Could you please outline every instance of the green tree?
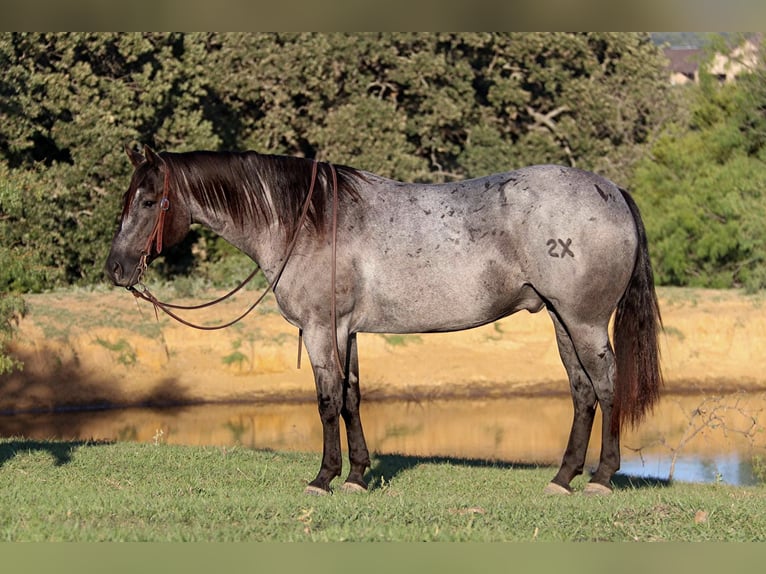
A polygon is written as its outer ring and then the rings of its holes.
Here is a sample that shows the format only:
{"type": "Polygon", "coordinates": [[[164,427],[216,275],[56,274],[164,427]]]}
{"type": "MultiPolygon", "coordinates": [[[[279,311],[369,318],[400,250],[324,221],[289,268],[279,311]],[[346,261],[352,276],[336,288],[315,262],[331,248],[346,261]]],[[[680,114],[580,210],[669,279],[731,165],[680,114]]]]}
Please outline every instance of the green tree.
{"type": "Polygon", "coordinates": [[[481,175],[531,163],[556,162],[591,168],[625,179],[652,130],[673,115],[661,51],[646,34],[562,33],[382,33],[374,34],[323,34],[223,35],[212,38],[211,65],[219,90],[219,121],[227,127],[224,141],[230,146],[322,157],[355,165],[401,179],[436,181],[481,175]]]}
{"type": "Polygon", "coordinates": [[[658,281],[665,284],[713,287],[744,287],[750,290],[766,288],[766,229],[763,224],[766,181],[766,70],[763,62],[764,50],[762,46],[759,63],[734,83],[720,84],[715,77],[703,76],[700,86],[692,88],[692,105],[687,118],[670,126],[653,144],[650,154],[638,163],[633,188],[646,220],[658,281]]]}
{"type": "Polygon", "coordinates": [[[103,34],[83,33],[61,34],[4,33],[0,35],[0,65],[4,71],[0,86],[0,171],[4,176],[0,185],[0,240],[14,257],[33,261],[34,277],[22,277],[6,268],[0,275],[0,290],[15,288],[37,289],[40,276],[48,282],[92,282],[102,277],[102,266],[119,211],[120,189],[128,181],[129,171],[122,146],[135,139],[174,149],[218,146],[210,122],[204,119],[200,103],[206,92],[199,75],[205,51],[193,38],[178,34],[103,34]]]}
{"type": "MultiPolygon", "coordinates": [[[[371,34],[1,33],[0,42],[0,206],[0,256],[12,263],[0,270],[0,289],[35,290],[50,284],[98,281],[119,211],[119,201],[131,171],[121,148],[131,140],[174,151],[193,149],[254,149],[262,152],[308,156],[361,167],[396,179],[434,182],[477,176],[534,163],[557,162],[600,171],[618,181],[627,181],[645,143],[671,112],[661,52],[647,34],[567,33],[379,33],[371,34]]],[[[205,240],[204,256],[211,260],[226,257],[227,250],[203,231],[191,236],[205,240]]]]}

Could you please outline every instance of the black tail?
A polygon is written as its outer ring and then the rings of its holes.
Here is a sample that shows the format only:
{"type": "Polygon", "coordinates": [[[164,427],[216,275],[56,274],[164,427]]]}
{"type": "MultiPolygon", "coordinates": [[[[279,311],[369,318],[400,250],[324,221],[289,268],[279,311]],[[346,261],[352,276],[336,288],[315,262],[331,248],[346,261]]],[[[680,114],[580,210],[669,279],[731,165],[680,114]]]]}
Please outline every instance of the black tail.
{"type": "Polygon", "coordinates": [[[653,272],[649,258],[646,232],[637,206],[627,191],[621,190],[635,221],[638,237],[638,249],[634,268],[629,284],[618,305],[615,316],[613,333],[616,362],[615,394],[611,425],[612,432],[617,433],[627,423],[635,427],[658,400],[663,381],[659,361],[659,333],[663,327],[654,284],[653,272]]]}

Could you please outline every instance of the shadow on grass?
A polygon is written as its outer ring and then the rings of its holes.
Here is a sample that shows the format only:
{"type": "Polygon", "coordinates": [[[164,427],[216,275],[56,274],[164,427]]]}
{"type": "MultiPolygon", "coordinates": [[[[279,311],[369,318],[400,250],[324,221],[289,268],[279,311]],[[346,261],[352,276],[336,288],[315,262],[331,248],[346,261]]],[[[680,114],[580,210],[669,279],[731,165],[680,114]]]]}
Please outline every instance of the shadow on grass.
{"type": "Polygon", "coordinates": [[[44,452],[49,454],[53,458],[55,466],[61,466],[71,462],[73,452],[82,447],[87,447],[102,446],[112,444],[112,441],[48,441],[20,439],[0,442],[0,468],[8,461],[20,454],[36,452],[44,452]]]}
{"type": "Polygon", "coordinates": [[[399,474],[412,469],[422,464],[448,464],[460,466],[479,468],[495,468],[511,470],[528,469],[534,469],[541,468],[539,464],[521,463],[493,460],[441,456],[418,456],[398,454],[374,454],[372,466],[365,475],[365,480],[371,485],[370,490],[379,489],[383,479],[387,482],[399,474]]]}
{"type": "Polygon", "coordinates": [[[612,485],[615,490],[626,490],[644,488],[671,487],[672,481],[666,479],[651,477],[643,477],[628,475],[619,473],[612,477],[612,485]]]}
{"type": "MultiPolygon", "coordinates": [[[[401,473],[412,469],[422,464],[449,464],[460,466],[479,468],[496,468],[509,470],[538,469],[547,465],[526,463],[454,457],[436,456],[416,456],[397,454],[375,454],[372,466],[365,475],[365,479],[373,490],[380,488],[383,483],[389,481],[401,473]]],[[[671,485],[671,481],[655,478],[639,477],[617,473],[612,479],[613,490],[627,490],[645,488],[667,487],[671,485]]],[[[555,467],[551,467],[551,478],[555,473],[555,467]]]]}

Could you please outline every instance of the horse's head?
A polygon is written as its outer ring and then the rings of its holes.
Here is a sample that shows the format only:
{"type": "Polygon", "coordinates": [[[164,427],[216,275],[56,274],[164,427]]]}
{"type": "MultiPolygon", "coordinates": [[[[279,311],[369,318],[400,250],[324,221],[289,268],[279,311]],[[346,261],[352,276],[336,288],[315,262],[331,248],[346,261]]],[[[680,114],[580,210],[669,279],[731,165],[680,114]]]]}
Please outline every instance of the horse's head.
{"type": "Polygon", "coordinates": [[[120,224],[114,236],[105,269],[107,276],[118,286],[131,287],[138,283],[147,265],[166,248],[178,244],[188,233],[191,221],[188,207],[178,192],[169,165],[161,156],[145,145],[143,154],[130,148],[125,149],[134,168],[129,188],[125,194],[120,224]]]}

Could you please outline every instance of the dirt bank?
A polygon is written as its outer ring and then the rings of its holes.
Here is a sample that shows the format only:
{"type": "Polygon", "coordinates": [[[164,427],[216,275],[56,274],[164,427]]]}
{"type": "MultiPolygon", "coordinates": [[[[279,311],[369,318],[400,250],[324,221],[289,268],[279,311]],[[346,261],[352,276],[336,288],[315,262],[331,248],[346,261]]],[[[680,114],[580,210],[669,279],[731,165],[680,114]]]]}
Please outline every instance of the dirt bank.
{"type": "MultiPolygon", "coordinates": [[[[90,405],[249,400],[314,400],[312,371],[304,350],[302,369],[296,369],[298,331],[283,320],[271,300],[245,321],[224,331],[199,332],[161,317],[158,322],[150,305],[137,303],[122,289],[91,292],[81,291],[28,296],[29,311],[11,351],[27,365],[22,372],[0,377],[0,412],[90,405]]],[[[364,398],[472,396],[569,392],[564,371],[559,359],[552,326],[546,312],[533,315],[523,312],[491,325],[460,333],[407,336],[359,335],[359,350],[364,398]]],[[[660,289],[660,301],[665,327],[662,343],[663,368],[669,392],[766,388],[766,315],[763,308],[764,298],[727,291],[660,289]]],[[[195,320],[212,323],[238,314],[255,296],[250,292],[220,306],[194,315],[195,320]]]]}

